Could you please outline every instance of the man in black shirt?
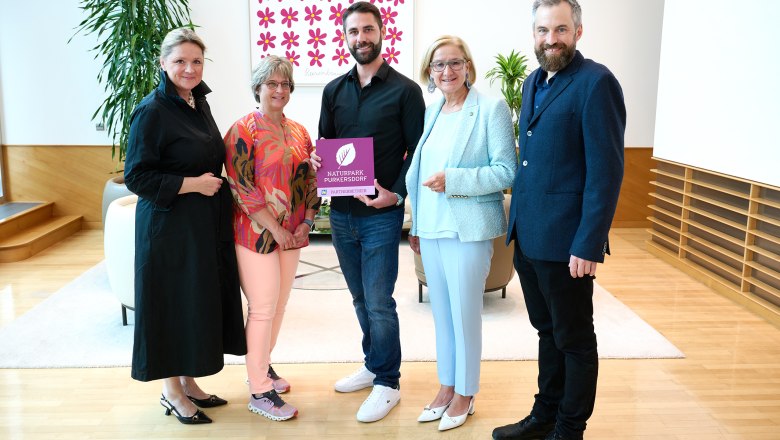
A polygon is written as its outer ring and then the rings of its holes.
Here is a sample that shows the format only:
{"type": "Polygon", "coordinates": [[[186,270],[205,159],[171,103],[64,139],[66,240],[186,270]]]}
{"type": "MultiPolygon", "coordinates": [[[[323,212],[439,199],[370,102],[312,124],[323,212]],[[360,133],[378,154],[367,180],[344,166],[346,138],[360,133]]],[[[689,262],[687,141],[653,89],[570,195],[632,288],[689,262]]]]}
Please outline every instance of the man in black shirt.
{"type": "MultiPolygon", "coordinates": [[[[333,242],[341,268],[353,298],[353,303],[363,334],[362,344],[366,364],[353,374],[338,381],[334,388],[340,392],[350,392],[373,386],[372,392],[358,410],[357,419],[365,423],[382,419],[400,400],[399,384],[401,356],[398,318],[393,293],[398,271],[398,255],[404,211],[403,201],[406,194],[405,175],[423,129],[424,103],[420,86],[393,69],[379,56],[386,31],[383,26],[379,9],[367,2],[356,2],[348,7],[343,14],[344,31],[349,49],[357,63],[348,73],[333,80],[324,88],[319,125],[319,138],[346,138],[373,137],[376,197],[332,197],[330,218],[333,242]]],[[[319,157],[314,153],[312,159],[316,168],[319,157]]]]}

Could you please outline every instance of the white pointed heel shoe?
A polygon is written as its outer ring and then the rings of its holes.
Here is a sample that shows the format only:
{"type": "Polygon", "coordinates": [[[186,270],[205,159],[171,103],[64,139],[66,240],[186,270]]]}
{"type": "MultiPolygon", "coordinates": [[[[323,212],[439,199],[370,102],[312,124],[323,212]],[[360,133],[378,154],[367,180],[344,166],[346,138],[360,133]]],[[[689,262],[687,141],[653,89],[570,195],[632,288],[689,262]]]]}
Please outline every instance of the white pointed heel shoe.
{"type": "Polygon", "coordinates": [[[450,405],[452,401],[451,401],[446,404],[440,407],[430,408],[430,405],[426,406],[421,413],[417,420],[419,422],[427,422],[434,421],[440,419],[450,405]]]}
{"type": "Polygon", "coordinates": [[[456,428],[464,424],[468,416],[474,414],[475,411],[474,406],[474,396],[472,396],[469,404],[468,411],[464,414],[457,416],[449,416],[445,411],[441,418],[438,429],[439,431],[443,431],[456,428]]]}

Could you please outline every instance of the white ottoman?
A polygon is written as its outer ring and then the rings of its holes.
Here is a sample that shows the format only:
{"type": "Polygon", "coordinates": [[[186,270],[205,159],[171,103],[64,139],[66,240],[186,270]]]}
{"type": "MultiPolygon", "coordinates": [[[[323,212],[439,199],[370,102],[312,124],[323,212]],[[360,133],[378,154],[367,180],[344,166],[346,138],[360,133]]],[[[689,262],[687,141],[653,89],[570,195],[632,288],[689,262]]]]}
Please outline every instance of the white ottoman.
{"type": "Polygon", "coordinates": [[[105,263],[110,286],[113,292],[122,305],[122,317],[123,325],[127,325],[127,309],[134,310],[134,278],[135,230],[135,214],[138,195],[129,195],[114,200],[109,206],[105,217],[104,236],[104,245],[105,263]]]}

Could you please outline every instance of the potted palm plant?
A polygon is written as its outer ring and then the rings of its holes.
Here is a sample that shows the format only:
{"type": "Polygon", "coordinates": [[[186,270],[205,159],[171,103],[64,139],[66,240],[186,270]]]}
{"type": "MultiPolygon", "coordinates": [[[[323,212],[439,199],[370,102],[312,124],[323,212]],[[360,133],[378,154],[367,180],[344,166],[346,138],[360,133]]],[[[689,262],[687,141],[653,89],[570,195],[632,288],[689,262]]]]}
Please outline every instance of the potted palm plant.
{"type": "MultiPolygon", "coordinates": [[[[95,52],[95,58],[102,58],[103,64],[96,80],[104,86],[106,96],[91,118],[101,120],[112,139],[112,158],[117,161],[117,170],[121,169],[127,149],[131,113],[142,98],[155,88],[159,80],[159,48],[164,37],[170,30],[184,26],[194,27],[190,19],[189,0],[82,0],[79,6],[87,16],[76,28],[75,34],[96,35],[99,42],[91,50],[95,52]]],[[[107,182],[103,197],[103,216],[104,220],[108,205],[113,199],[130,193],[124,188],[124,179],[120,176],[115,176],[107,182]]]]}
{"type": "Polygon", "coordinates": [[[496,65],[486,73],[485,78],[490,80],[491,86],[496,79],[501,79],[501,91],[511,111],[515,133],[515,139],[517,139],[518,133],[518,120],[522,102],[522,86],[524,81],[528,74],[527,69],[527,58],[518,51],[512,50],[507,57],[501,54],[495,55],[496,65]]]}

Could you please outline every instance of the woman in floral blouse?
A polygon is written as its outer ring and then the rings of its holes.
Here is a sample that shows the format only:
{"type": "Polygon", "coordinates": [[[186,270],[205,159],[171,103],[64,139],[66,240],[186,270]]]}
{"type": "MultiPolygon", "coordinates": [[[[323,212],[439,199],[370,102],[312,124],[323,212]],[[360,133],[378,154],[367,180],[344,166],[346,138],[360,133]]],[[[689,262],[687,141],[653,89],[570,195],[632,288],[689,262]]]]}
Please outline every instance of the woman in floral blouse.
{"type": "Polygon", "coordinates": [[[273,420],[286,420],[297,415],[297,409],[280,398],[278,394],[289,391],[290,384],[275,373],[270,364],[270,356],[277,339],[299,260],[301,248],[308,245],[308,235],[320,202],[316,194],[316,179],[307,159],[313,148],[309,134],[301,124],[286,118],[283,112],[293,90],[292,65],[285,57],[266,56],[253,71],[251,87],[259,108],[236,121],[225,136],[228,181],[234,200],[233,222],[241,286],[248,303],[246,334],[248,349],[246,360],[250,391],[249,410],[273,420]]]}

